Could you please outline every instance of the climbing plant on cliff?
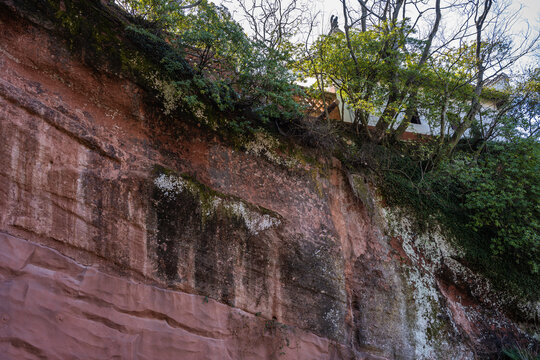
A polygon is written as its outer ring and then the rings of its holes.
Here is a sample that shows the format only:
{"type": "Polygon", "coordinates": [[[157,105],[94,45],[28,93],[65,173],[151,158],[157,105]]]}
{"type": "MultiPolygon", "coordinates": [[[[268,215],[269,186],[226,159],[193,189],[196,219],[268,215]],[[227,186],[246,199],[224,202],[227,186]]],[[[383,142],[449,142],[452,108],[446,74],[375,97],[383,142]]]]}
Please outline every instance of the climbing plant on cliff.
{"type": "Polygon", "coordinates": [[[436,221],[440,222],[448,233],[453,235],[457,244],[465,250],[464,261],[472,268],[485,274],[492,280],[495,287],[521,297],[536,300],[540,298],[540,290],[537,285],[540,278],[540,143],[532,137],[515,136],[503,141],[486,141],[480,153],[468,146],[460,147],[453,158],[442,163],[437,170],[424,171],[429,161],[414,149],[390,153],[379,150],[388,165],[379,164],[382,171],[381,189],[389,205],[395,205],[407,209],[414,215],[420,226],[436,221]]]}
{"type": "Polygon", "coordinates": [[[418,220],[419,227],[435,221],[441,223],[447,234],[452,234],[457,244],[465,250],[463,261],[472,268],[488,276],[496,288],[507,291],[514,296],[536,300],[540,299],[540,290],[537,285],[540,280],[540,230],[539,226],[540,212],[540,144],[538,140],[540,123],[538,101],[539,97],[538,78],[539,72],[533,70],[514,87],[512,93],[504,99],[508,111],[484,124],[484,128],[475,129],[469,138],[458,145],[454,151],[454,156],[441,162],[438,167],[434,167],[431,155],[438,146],[438,141],[402,144],[401,148],[389,148],[378,145],[373,153],[370,168],[376,168],[381,176],[380,187],[388,204],[404,208],[418,220]]]}
{"type": "Polygon", "coordinates": [[[490,238],[490,252],[496,257],[510,257],[515,264],[533,273],[540,273],[540,144],[536,141],[520,139],[514,142],[492,144],[489,150],[482,155],[480,159],[470,167],[468,172],[462,172],[463,183],[467,190],[464,194],[464,207],[468,211],[470,219],[468,225],[472,230],[490,238]]]}

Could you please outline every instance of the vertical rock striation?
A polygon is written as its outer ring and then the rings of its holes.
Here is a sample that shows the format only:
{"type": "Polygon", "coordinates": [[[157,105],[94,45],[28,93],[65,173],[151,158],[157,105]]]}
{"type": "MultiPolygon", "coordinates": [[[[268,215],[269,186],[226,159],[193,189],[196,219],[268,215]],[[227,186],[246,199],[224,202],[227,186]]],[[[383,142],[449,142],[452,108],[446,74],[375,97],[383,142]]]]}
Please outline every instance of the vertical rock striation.
{"type": "MultiPolygon", "coordinates": [[[[347,176],[337,160],[320,159],[318,163],[284,162],[236,150],[180,118],[170,127],[144,99],[148,95],[138,84],[110,70],[91,67],[92,57],[70,51],[70,44],[56,32],[54,26],[22,5],[5,0],[0,5],[0,350],[5,358],[170,359],[453,359],[492,355],[501,336],[523,337],[518,328],[502,312],[490,319],[496,306],[468,289],[467,270],[453,259],[441,236],[415,234],[404,220],[379,208],[368,184],[358,175],[347,176]]],[[[106,12],[107,8],[96,1],[80,0],[106,12]]]]}

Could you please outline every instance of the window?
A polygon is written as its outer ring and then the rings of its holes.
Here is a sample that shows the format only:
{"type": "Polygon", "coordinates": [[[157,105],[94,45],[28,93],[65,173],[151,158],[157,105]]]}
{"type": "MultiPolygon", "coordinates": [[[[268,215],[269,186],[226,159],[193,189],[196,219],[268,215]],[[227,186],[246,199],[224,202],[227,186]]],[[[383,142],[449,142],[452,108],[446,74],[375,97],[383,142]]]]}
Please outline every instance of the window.
{"type": "Polygon", "coordinates": [[[415,109],[410,121],[410,123],[415,124],[421,124],[420,117],[417,109],[415,109]]]}

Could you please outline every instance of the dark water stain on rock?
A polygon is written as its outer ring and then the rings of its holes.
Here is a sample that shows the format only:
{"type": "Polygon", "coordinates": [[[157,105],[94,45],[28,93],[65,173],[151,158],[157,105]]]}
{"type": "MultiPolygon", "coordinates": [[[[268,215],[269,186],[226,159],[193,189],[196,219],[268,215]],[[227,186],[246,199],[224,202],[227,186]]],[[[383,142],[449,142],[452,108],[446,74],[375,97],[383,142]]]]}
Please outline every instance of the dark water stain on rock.
{"type": "Polygon", "coordinates": [[[196,292],[231,305],[235,305],[236,291],[235,280],[249,291],[267,293],[268,267],[270,250],[265,231],[258,232],[248,226],[250,216],[261,217],[270,216],[251,205],[241,202],[237,199],[214,191],[192,179],[179,176],[164,168],[156,168],[153,183],[151,217],[155,220],[149,221],[149,233],[148,252],[153,259],[157,275],[169,283],[180,283],[190,280],[196,292]]]}
{"type": "Polygon", "coordinates": [[[284,294],[291,302],[291,306],[304,316],[305,327],[326,337],[340,341],[344,334],[343,326],[346,310],[346,297],[342,263],[339,259],[339,252],[334,240],[329,237],[321,237],[316,244],[306,239],[293,239],[285,246],[280,249],[280,268],[284,294]]]}

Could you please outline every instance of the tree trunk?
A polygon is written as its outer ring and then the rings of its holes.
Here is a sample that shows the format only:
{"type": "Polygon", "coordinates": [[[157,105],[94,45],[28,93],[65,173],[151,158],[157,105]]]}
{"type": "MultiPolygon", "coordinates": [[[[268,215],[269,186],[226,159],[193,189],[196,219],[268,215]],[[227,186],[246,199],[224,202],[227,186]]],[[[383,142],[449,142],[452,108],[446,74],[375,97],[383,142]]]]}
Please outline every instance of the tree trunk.
{"type": "Polygon", "coordinates": [[[484,57],[482,54],[482,32],[485,20],[494,0],[484,0],[484,8],[481,15],[475,21],[476,31],[476,50],[475,54],[476,66],[478,72],[476,85],[474,91],[470,109],[448,142],[439,153],[435,161],[436,165],[440,164],[443,159],[450,157],[455,147],[467,129],[469,129],[481,109],[480,98],[484,84],[484,71],[485,73],[484,57]]]}

